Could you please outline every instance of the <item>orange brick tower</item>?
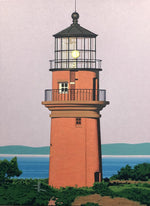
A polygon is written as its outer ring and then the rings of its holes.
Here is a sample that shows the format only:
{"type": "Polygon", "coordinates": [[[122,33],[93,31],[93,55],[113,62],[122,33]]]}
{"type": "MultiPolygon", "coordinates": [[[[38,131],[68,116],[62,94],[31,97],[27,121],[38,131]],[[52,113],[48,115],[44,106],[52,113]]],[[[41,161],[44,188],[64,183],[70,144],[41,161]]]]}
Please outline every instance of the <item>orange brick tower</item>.
{"type": "Polygon", "coordinates": [[[50,71],[52,71],[52,89],[45,90],[45,101],[41,102],[51,111],[51,128],[50,151],[49,183],[50,186],[57,187],[76,186],[80,187],[85,186],[92,186],[95,181],[100,182],[102,177],[101,150],[99,111],[109,103],[106,99],[106,90],[99,90],[99,71],[101,71],[101,60],[96,59],[96,34],[80,26],[78,23],[79,14],[75,11],[72,15],[73,22],[71,26],[54,35],[55,39],[55,59],[50,61],[50,71]]]}

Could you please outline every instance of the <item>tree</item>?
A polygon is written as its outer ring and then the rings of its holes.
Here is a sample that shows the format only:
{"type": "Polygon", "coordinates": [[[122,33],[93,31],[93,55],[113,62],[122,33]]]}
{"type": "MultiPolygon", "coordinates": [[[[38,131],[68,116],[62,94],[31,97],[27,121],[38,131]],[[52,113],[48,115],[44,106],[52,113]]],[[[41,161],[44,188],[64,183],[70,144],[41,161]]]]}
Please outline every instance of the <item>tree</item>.
{"type": "Polygon", "coordinates": [[[127,166],[121,168],[119,172],[118,170],[118,174],[112,176],[111,179],[112,180],[118,179],[121,180],[129,180],[127,179],[137,180],[148,181],[146,180],[150,179],[150,164],[148,163],[141,163],[143,164],[139,164],[135,166],[134,166],[133,170],[129,165],[125,165],[127,166]]]}
{"type": "Polygon", "coordinates": [[[145,181],[149,179],[150,177],[150,164],[148,163],[141,163],[143,164],[139,164],[135,166],[133,170],[133,174],[132,179],[135,180],[140,180],[145,181]]]}
{"type": "Polygon", "coordinates": [[[118,173],[119,179],[129,180],[127,179],[131,178],[132,174],[132,170],[131,166],[127,165],[125,167],[121,168],[119,172],[118,173]]]}
{"type": "Polygon", "coordinates": [[[23,171],[19,170],[17,161],[17,157],[13,157],[11,161],[5,160],[7,159],[1,160],[0,161],[0,182],[1,184],[5,182],[6,180],[11,178],[12,177],[17,176],[17,177],[21,175],[23,173],[21,172],[23,171]]]}

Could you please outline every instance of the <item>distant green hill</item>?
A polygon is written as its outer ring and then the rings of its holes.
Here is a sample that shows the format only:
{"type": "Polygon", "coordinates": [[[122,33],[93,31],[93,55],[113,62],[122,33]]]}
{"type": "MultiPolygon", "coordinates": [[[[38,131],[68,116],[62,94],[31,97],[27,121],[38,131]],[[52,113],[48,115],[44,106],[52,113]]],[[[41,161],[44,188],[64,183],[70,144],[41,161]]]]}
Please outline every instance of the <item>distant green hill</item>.
{"type": "MultiPolygon", "coordinates": [[[[116,144],[103,144],[102,147],[102,155],[150,155],[150,143],[132,144],[118,143],[114,143],[116,144]]],[[[22,154],[41,155],[49,155],[50,148],[48,147],[50,146],[40,147],[35,147],[21,146],[17,145],[19,146],[0,146],[0,154],[22,154]]]]}
{"type": "Polygon", "coordinates": [[[150,143],[131,144],[120,143],[116,143],[114,144],[103,144],[102,147],[102,154],[105,155],[150,155],[150,143]]]}
{"type": "Polygon", "coordinates": [[[45,155],[49,154],[49,150],[50,150],[48,146],[42,147],[34,147],[22,146],[16,145],[18,146],[0,146],[0,154],[25,154],[40,155],[45,155]]]}

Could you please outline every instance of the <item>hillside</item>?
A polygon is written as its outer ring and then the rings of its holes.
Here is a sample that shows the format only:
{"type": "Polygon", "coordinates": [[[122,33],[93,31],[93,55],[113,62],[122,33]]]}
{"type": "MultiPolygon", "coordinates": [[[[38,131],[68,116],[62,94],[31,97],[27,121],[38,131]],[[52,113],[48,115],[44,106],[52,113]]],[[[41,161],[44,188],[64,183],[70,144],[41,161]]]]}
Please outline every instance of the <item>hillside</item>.
{"type": "Polygon", "coordinates": [[[0,154],[26,154],[41,155],[48,155],[49,153],[49,148],[48,146],[44,147],[34,147],[22,146],[16,145],[18,146],[0,146],[0,154]]]}
{"type": "MultiPolygon", "coordinates": [[[[150,155],[150,143],[132,144],[118,143],[114,143],[116,144],[103,144],[102,147],[102,155],[150,155]]],[[[41,147],[34,147],[22,146],[16,145],[18,146],[0,146],[0,154],[23,154],[40,155],[49,155],[49,146],[41,147]]]]}
{"type": "Polygon", "coordinates": [[[150,143],[133,144],[117,143],[113,144],[103,144],[102,147],[102,154],[105,155],[150,155],[150,143]]]}

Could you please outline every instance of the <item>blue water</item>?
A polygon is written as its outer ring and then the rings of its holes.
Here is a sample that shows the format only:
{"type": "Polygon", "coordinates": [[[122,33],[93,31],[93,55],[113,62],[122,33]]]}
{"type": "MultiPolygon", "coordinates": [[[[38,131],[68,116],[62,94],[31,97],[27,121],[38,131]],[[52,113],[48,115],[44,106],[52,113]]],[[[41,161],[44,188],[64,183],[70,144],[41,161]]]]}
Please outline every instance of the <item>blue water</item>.
{"type": "MultiPolygon", "coordinates": [[[[23,171],[22,176],[21,174],[20,178],[48,178],[49,162],[49,158],[47,157],[17,157],[19,169],[23,171]]],[[[150,157],[103,157],[102,161],[103,171],[103,178],[108,177],[108,178],[117,173],[118,170],[120,170],[120,168],[126,166],[124,165],[128,164],[132,167],[133,167],[138,164],[146,162],[146,163],[150,163],[150,157]]],[[[7,157],[3,156],[5,157],[0,157],[0,160],[6,159],[10,160],[13,158],[11,157],[7,157]]]]}

